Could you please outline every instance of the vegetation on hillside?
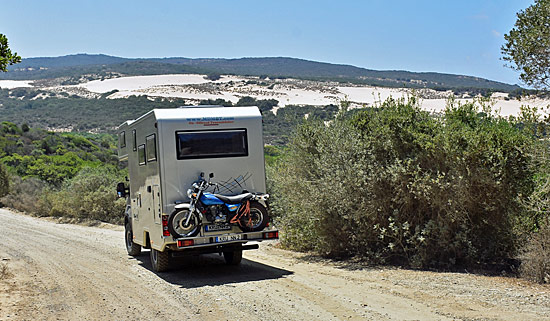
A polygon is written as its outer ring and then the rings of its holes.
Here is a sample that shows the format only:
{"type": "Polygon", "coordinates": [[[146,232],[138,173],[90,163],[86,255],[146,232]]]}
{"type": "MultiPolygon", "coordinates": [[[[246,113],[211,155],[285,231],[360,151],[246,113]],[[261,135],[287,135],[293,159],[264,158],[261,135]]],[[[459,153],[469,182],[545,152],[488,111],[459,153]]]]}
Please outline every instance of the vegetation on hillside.
{"type": "Polygon", "coordinates": [[[250,97],[243,97],[237,103],[233,105],[231,101],[226,101],[222,99],[210,100],[202,100],[200,104],[209,105],[236,106],[258,106],[263,116],[263,127],[264,143],[271,145],[275,145],[279,146],[287,144],[290,136],[296,127],[303,122],[304,118],[310,117],[327,121],[333,119],[340,108],[335,105],[317,106],[305,105],[307,106],[288,105],[282,108],[278,108],[276,114],[273,109],[278,105],[278,101],[274,99],[260,100],[250,97]]]}
{"type": "MultiPolygon", "coordinates": [[[[68,129],[77,132],[89,132],[87,131],[114,133],[115,129],[126,120],[133,119],[155,108],[175,108],[189,104],[183,99],[168,99],[160,98],[152,100],[144,96],[132,96],[121,99],[107,99],[108,93],[97,99],[90,99],[78,97],[58,97],[36,98],[40,95],[44,95],[44,92],[22,88],[8,90],[0,90],[0,105],[3,119],[7,119],[20,126],[24,124],[36,128],[68,129]]],[[[281,108],[275,113],[273,108],[278,105],[278,101],[274,99],[258,100],[251,97],[242,97],[236,104],[222,99],[200,101],[200,104],[230,106],[258,106],[264,117],[264,137],[266,143],[280,145],[286,143],[290,134],[306,115],[328,120],[334,117],[339,108],[334,105],[320,106],[288,106],[281,108]]]]}
{"type": "Polygon", "coordinates": [[[429,72],[419,73],[404,71],[378,71],[347,65],[341,65],[311,61],[300,59],[279,57],[273,58],[209,59],[170,58],[130,59],[101,55],[80,54],[60,57],[36,58],[24,59],[17,68],[11,68],[11,73],[0,75],[0,79],[38,79],[68,77],[72,78],[74,82],[84,75],[96,74],[100,77],[105,77],[113,74],[134,75],[168,74],[181,73],[197,73],[211,75],[227,74],[276,78],[292,78],[323,81],[331,81],[391,87],[430,88],[446,90],[451,89],[463,90],[467,88],[488,89],[508,92],[519,89],[520,87],[476,77],[429,72]]]}
{"type": "Polygon", "coordinates": [[[46,128],[69,128],[75,131],[84,131],[111,132],[124,121],[135,118],[155,108],[175,108],[186,104],[185,100],[179,99],[161,99],[151,100],[144,96],[133,96],[123,99],[106,99],[106,95],[97,99],[90,99],[74,96],[62,98],[56,97],[37,98],[37,96],[46,94],[39,91],[22,88],[8,90],[0,90],[0,103],[3,119],[7,119],[19,125],[26,123],[31,127],[46,128]]]}
{"type": "Polygon", "coordinates": [[[10,122],[2,122],[0,128],[0,195],[2,204],[39,216],[60,216],[84,219],[93,219],[116,223],[120,221],[125,202],[117,199],[114,186],[126,176],[126,170],[121,169],[115,154],[115,141],[113,136],[108,134],[84,135],[72,133],[54,133],[39,129],[31,128],[25,124],[20,127],[10,122]],[[5,184],[8,177],[11,183],[5,184]]]}

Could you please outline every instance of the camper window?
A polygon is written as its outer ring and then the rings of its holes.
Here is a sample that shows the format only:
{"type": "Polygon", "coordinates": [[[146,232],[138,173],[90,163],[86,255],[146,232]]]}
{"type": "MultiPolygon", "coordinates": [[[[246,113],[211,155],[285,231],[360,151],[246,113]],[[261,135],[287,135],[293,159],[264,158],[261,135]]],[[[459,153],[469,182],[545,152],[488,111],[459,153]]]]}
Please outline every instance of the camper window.
{"type": "Polygon", "coordinates": [[[133,144],[133,151],[136,151],[137,149],[137,137],[136,130],[134,129],[132,130],[133,144]]]}
{"type": "Polygon", "coordinates": [[[247,133],[246,129],[237,129],[233,130],[199,131],[182,131],[176,133],[177,159],[183,159],[211,158],[222,157],[231,157],[248,156],[247,133]]]}
{"type": "Polygon", "coordinates": [[[147,162],[156,161],[157,158],[156,153],[156,143],[155,134],[152,134],[146,138],[146,150],[147,162]]]}
{"type": "Polygon", "coordinates": [[[125,131],[123,131],[119,133],[119,144],[120,148],[122,148],[126,147],[126,144],[125,131]]]}
{"type": "Polygon", "coordinates": [[[138,146],[138,159],[139,165],[144,165],[146,164],[146,160],[145,145],[143,144],[138,146]]]}

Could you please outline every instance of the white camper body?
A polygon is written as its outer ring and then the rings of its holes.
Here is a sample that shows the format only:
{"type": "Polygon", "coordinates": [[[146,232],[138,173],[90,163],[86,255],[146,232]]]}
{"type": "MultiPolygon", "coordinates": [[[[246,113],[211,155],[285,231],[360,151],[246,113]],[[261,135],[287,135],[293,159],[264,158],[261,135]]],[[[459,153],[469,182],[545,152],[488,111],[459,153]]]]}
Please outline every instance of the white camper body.
{"type": "Polygon", "coordinates": [[[118,159],[128,163],[129,181],[125,194],[127,201],[125,224],[130,224],[134,244],[160,252],[173,252],[194,250],[200,252],[224,252],[230,245],[239,249],[247,241],[264,239],[262,232],[243,233],[236,225],[229,230],[203,227],[192,243],[185,243],[166,233],[166,224],[162,224],[174,210],[177,204],[190,202],[186,192],[201,173],[214,173],[213,181],[229,187],[228,190],[219,191],[225,195],[236,195],[246,190],[253,193],[266,193],[265,173],[261,115],[257,107],[235,107],[194,106],[171,109],[155,109],[136,119],[123,123],[118,129],[119,145],[118,159]]]}

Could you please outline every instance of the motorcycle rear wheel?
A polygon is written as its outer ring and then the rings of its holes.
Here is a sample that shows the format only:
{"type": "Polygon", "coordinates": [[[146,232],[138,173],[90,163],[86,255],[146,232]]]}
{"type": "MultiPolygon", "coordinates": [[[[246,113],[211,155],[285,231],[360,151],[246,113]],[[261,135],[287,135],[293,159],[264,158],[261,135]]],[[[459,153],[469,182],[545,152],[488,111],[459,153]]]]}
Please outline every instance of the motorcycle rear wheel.
{"type": "Polygon", "coordinates": [[[168,229],[172,236],[176,238],[196,236],[200,231],[200,224],[199,219],[195,213],[189,213],[189,209],[183,209],[178,211],[174,211],[169,217],[168,222],[168,229]],[[188,226],[185,226],[185,223],[189,215],[191,215],[188,226]]]}
{"type": "Polygon", "coordinates": [[[269,221],[269,216],[267,210],[261,203],[257,202],[250,202],[250,219],[245,215],[242,216],[238,222],[241,229],[245,232],[260,231],[264,229],[267,225],[269,221]]]}

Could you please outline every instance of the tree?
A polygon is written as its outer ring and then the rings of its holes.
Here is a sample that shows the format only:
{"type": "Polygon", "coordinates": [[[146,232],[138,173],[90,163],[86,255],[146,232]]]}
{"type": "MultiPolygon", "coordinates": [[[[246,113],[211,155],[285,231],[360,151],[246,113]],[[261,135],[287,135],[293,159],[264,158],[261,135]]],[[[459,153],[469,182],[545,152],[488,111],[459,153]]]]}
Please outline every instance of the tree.
{"type": "Polygon", "coordinates": [[[529,7],[517,13],[517,20],[514,27],[509,33],[504,35],[506,42],[501,48],[504,60],[511,63],[510,67],[521,72],[520,79],[526,84],[539,89],[546,89],[550,87],[550,0],[535,0],[535,3],[529,7]]]}
{"type": "Polygon", "coordinates": [[[246,97],[241,97],[237,103],[236,102],[235,106],[252,106],[256,105],[257,102],[255,98],[248,96],[244,96],[246,97]]]}
{"type": "Polygon", "coordinates": [[[8,40],[6,36],[2,34],[0,34],[0,71],[5,72],[7,72],[7,66],[15,64],[21,62],[21,57],[17,55],[16,51],[13,55],[8,45],[8,40]]]}
{"type": "Polygon", "coordinates": [[[213,81],[219,80],[221,77],[221,75],[217,73],[210,73],[208,74],[203,78],[213,81]]]}

